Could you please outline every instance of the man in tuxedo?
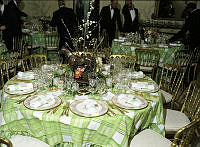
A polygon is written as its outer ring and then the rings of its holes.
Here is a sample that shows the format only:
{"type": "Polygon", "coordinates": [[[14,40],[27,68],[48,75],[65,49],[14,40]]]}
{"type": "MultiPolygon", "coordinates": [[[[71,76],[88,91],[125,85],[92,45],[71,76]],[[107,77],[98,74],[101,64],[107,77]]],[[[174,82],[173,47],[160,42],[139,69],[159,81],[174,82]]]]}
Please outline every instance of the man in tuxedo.
{"type": "Polygon", "coordinates": [[[100,13],[100,20],[101,18],[100,22],[101,30],[103,34],[108,34],[109,38],[109,43],[110,47],[112,45],[112,41],[115,37],[116,27],[116,21],[118,25],[118,28],[121,34],[122,34],[122,25],[120,15],[120,11],[117,7],[118,3],[118,0],[111,0],[111,5],[110,5],[103,7],[100,13]]]}
{"type": "Polygon", "coordinates": [[[188,44],[190,49],[192,50],[197,47],[200,47],[200,9],[196,9],[196,4],[194,3],[189,3],[187,6],[189,14],[185,21],[185,23],[182,28],[181,31],[180,31],[171,38],[170,37],[169,42],[173,42],[179,39],[179,38],[183,38],[185,34],[186,34],[188,30],[189,32],[189,37],[188,44]]]}
{"type": "Polygon", "coordinates": [[[65,5],[64,0],[58,0],[58,3],[59,9],[53,13],[53,17],[50,23],[50,26],[55,27],[57,27],[60,38],[59,47],[60,50],[63,46],[67,48],[71,51],[75,50],[72,42],[72,38],[76,35],[78,25],[77,21],[76,16],[71,8],[69,8],[65,7],[65,5]]]}
{"type": "MultiPolygon", "coordinates": [[[[8,50],[13,50],[13,42],[14,38],[16,39],[20,39],[21,37],[22,32],[21,29],[21,23],[22,25],[21,16],[22,16],[26,17],[27,15],[19,10],[18,5],[19,5],[21,1],[20,0],[14,1],[16,0],[11,0],[8,4],[7,6],[3,5],[2,4],[1,14],[2,12],[1,19],[1,28],[0,28],[3,32],[3,39],[5,42],[6,46],[8,50]]],[[[15,40],[17,43],[19,40],[18,41],[15,40]]]]}
{"type": "Polygon", "coordinates": [[[125,4],[122,10],[122,14],[124,15],[124,22],[123,31],[127,33],[134,32],[138,31],[139,30],[138,17],[138,9],[134,8],[133,7],[132,0],[125,0],[125,4]]]}

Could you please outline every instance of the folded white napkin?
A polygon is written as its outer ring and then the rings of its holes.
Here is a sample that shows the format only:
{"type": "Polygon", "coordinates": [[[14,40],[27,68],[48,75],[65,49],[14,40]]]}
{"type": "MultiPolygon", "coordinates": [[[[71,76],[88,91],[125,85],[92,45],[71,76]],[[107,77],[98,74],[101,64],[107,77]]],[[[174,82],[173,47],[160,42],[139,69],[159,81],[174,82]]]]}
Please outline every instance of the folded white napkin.
{"type": "Polygon", "coordinates": [[[106,94],[102,95],[102,100],[110,100],[114,97],[112,96],[116,96],[111,92],[107,92],[106,94]]]}
{"type": "Polygon", "coordinates": [[[114,39],[115,42],[124,42],[124,39],[114,39]]]}
{"type": "Polygon", "coordinates": [[[35,73],[33,72],[18,72],[17,77],[20,78],[33,79],[34,79],[35,75],[35,73]]]}
{"type": "Polygon", "coordinates": [[[181,44],[174,43],[170,43],[171,46],[181,46],[181,44]]]}
{"type": "Polygon", "coordinates": [[[51,105],[55,103],[55,100],[53,95],[48,93],[47,94],[41,95],[39,95],[35,98],[30,101],[30,106],[34,108],[37,108],[42,106],[43,107],[51,106],[51,105]]]}
{"type": "Polygon", "coordinates": [[[23,82],[16,84],[12,85],[8,85],[7,89],[10,91],[23,91],[21,90],[25,91],[29,90],[33,90],[33,84],[31,83],[24,83],[23,82]]]}
{"type": "Polygon", "coordinates": [[[144,73],[141,71],[137,72],[133,72],[133,77],[138,78],[143,78],[144,77],[144,73]]]}
{"type": "Polygon", "coordinates": [[[89,99],[87,100],[86,100],[81,104],[83,107],[81,109],[82,112],[85,113],[89,114],[94,115],[98,114],[100,112],[101,108],[98,103],[89,99]]]}
{"type": "Polygon", "coordinates": [[[148,84],[147,82],[137,82],[135,83],[131,83],[132,88],[139,89],[143,89],[154,90],[155,88],[156,87],[152,84],[148,84]]]}
{"type": "Polygon", "coordinates": [[[136,48],[132,46],[131,49],[131,51],[135,51],[136,48]]]}
{"type": "Polygon", "coordinates": [[[134,88],[148,88],[148,83],[146,82],[134,82],[136,83],[131,83],[133,89],[134,88]]]}
{"type": "Polygon", "coordinates": [[[141,105],[144,103],[139,99],[135,98],[135,96],[131,94],[121,94],[118,96],[118,100],[122,105],[129,106],[129,107],[136,106],[136,107],[141,105]]]}
{"type": "Polygon", "coordinates": [[[131,42],[123,42],[125,43],[121,43],[121,45],[131,45],[131,42]]]}

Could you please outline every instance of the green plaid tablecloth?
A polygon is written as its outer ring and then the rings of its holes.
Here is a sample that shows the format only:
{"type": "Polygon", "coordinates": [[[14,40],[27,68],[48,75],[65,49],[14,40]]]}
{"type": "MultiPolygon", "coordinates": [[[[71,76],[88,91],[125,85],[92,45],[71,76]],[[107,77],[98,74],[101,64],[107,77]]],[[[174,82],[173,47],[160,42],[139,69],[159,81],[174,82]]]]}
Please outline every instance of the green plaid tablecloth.
{"type": "MultiPolygon", "coordinates": [[[[148,93],[135,93],[135,94],[143,96],[144,98],[153,101],[148,104],[146,108],[138,110],[126,110],[129,112],[124,115],[120,113],[116,109],[112,109],[117,115],[113,116],[109,116],[108,114],[98,117],[90,118],[82,117],[74,114],[70,111],[68,117],[62,115],[64,102],[54,114],[47,114],[48,110],[44,111],[37,111],[28,109],[22,104],[16,104],[15,102],[23,96],[17,96],[13,98],[9,98],[10,95],[2,91],[2,99],[3,100],[2,107],[3,116],[0,125],[0,136],[3,137],[9,138],[13,135],[20,134],[34,137],[43,141],[47,143],[52,147],[60,143],[61,146],[73,146],[77,147],[84,146],[91,146],[120,147],[124,147],[128,146],[128,139],[131,138],[142,129],[150,128],[163,135],[165,134],[164,127],[163,110],[163,106],[160,91],[156,93],[152,94],[148,93]]],[[[64,100],[73,100],[73,97],[66,97],[60,96],[64,100]]],[[[96,94],[95,99],[99,99],[101,97],[96,94]]],[[[6,83],[13,83],[13,81],[9,81],[6,83]]],[[[89,97],[93,98],[95,97],[90,96],[89,97]]]]}
{"type": "MultiPolygon", "coordinates": [[[[174,53],[178,50],[184,49],[184,48],[183,44],[182,46],[178,46],[176,47],[172,46],[168,46],[168,48],[163,47],[157,48],[159,47],[147,47],[153,49],[154,49],[159,51],[160,55],[160,62],[158,63],[163,63],[163,64],[165,63],[172,64],[173,62],[174,53]]],[[[112,46],[112,54],[121,54],[130,55],[134,56],[135,54],[135,49],[141,47],[138,45],[133,44],[131,45],[123,45],[123,44],[119,42],[113,41],[112,46]]]]}
{"type": "Polygon", "coordinates": [[[32,46],[33,48],[38,47],[45,47],[45,34],[43,33],[31,33],[32,39],[32,46]]]}

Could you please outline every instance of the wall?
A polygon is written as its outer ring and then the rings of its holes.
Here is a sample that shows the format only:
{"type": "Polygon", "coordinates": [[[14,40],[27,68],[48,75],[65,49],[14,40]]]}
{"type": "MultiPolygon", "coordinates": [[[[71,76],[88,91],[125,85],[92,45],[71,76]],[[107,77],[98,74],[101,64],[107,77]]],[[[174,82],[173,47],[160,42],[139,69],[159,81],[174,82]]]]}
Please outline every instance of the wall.
{"type": "MultiPolygon", "coordinates": [[[[53,12],[58,9],[57,0],[23,0],[23,8],[22,6],[23,11],[27,13],[28,15],[32,17],[33,16],[48,16],[52,17],[53,12]]],[[[143,20],[146,19],[150,18],[152,13],[154,12],[155,2],[151,0],[147,1],[139,0],[141,1],[135,1],[134,3],[135,7],[139,9],[140,18],[143,20]]],[[[110,0],[100,0],[100,11],[102,7],[110,4],[110,0]]],[[[73,0],[65,0],[66,6],[72,8],[73,8],[73,0]]],[[[124,4],[124,0],[119,0],[119,8],[122,9],[124,4]]]]}
{"type": "MultiPolygon", "coordinates": [[[[36,16],[34,17],[41,16],[45,16],[50,17],[48,16],[52,17],[53,12],[57,10],[58,8],[57,0],[23,0],[23,3],[22,10],[25,12],[31,17],[36,16]]],[[[65,0],[66,6],[70,8],[73,8],[73,0],[65,0]]]]}
{"type": "MultiPolygon", "coordinates": [[[[133,2],[136,9],[137,7],[139,12],[140,18],[140,20],[150,19],[152,14],[153,12],[154,14],[155,2],[152,0],[140,0],[136,1],[133,2]]],[[[100,0],[100,11],[102,7],[110,4],[110,0],[100,0]]],[[[125,0],[118,0],[119,6],[118,4],[118,9],[119,7],[122,11],[123,5],[124,7],[125,0]]]]}

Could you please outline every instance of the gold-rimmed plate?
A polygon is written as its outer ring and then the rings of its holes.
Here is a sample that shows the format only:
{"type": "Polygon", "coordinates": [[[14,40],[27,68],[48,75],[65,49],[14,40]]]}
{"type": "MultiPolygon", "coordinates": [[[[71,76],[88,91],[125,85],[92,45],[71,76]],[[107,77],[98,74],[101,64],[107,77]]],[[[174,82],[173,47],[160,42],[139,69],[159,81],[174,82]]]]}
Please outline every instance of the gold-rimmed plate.
{"type": "Polygon", "coordinates": [[[29,109],[36,110],[47,110],[52,109],[60,105],[62,101],[61,100],[58,96],[52,95],[47,94],[49,93],[38,93],[38,94],[27,97],[25,101],[24,102],[24,106],[29,109]]]}
{"type": "Polygon", "coordinates": [[[91,92],[86,89],[79,89],[78,93],[82,95],[86,95],[90,93],[91,92]]]}
{"type": "Polygon", "coordinates": [[[147,80],[142,80],[144,79],[140,80],[139,79],[137,80],[132,80],[129,84],[130,89],[134,91],[141,92],[146,92],[153,93],[158,91],[159,89],[157,84],[153,81],[147,80]]]}
{"type": "Polygon", "coordinates": [[[82,100],[74,101],[70,106],[70,110],[75,114],[86,117],[95,117],[103,115],[106,113],[107,113],[108,109],[107,105],[104,103],[100,101],[91,99],[85,99],[87,100],[82,100]]]}
{"type": "Polygon", "coordinates": [[[142,109],[148,106],[148,104],[147,100],[146,100],[143,98],[142,97],[131,94],[119,94],[121,95],[114,96],[112,99],[112,101],[116,106],[127,109],[142,109]]]}
{"type": "Polygon", "coordinates": [[[23,95],[33,93],[35,91],[33,87],[33,84],[29,82],[21,82],[19,83],[7,84],[5,87],[5,92],[12,95],[23,95]]]}

